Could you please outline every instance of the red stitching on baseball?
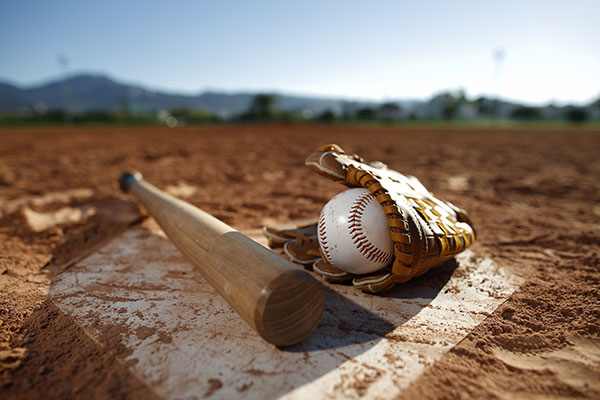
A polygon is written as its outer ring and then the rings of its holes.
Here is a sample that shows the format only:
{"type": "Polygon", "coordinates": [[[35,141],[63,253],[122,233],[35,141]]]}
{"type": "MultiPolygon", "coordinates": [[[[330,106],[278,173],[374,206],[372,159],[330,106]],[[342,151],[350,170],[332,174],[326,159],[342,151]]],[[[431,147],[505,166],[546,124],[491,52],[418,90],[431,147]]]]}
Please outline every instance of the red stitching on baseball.
{"type": "MultiPolygon", "coordinates": [[[[369,203],[375,200],[375,196],[370,193],[365,193],[357,198],[350,208],[350,215],[348,219],[348,228],[353,243],[361,254],[369,260],[379,263],[388,264],[393,258],[392,254],[378,248],[368,240],[362,226],[362,218],[369,203]]],[[[329,246],[328,247],[325,223],[325,216],[323,210],[319,216],[318,227],[320,243],[325,257],[330,264],[333,264],[329,246]]]]}
{"type": "Polygon", "coordinates": [[[384,251],[384,250],[376,248],[368,239],[362,228],[362,217],[368,204],[375,200],[375,196],[370,193],[365,193],[355,200],[350,210],[351,214],[349,220],[350,224],[348,226],[353,242],[361,254],[371,261],[388,264],[392,259],[392,254],[384,251]]]}
{"type": "Polygon", "coordinates": [[[330,252],[328,245],[327,240],[325,225],[325,217],[323,212],[321,212],[319,219],[318,225],[319,227],[319,235],[321,247],[326,258],[329,263],[332,264],[332,262],[330,252]]]}

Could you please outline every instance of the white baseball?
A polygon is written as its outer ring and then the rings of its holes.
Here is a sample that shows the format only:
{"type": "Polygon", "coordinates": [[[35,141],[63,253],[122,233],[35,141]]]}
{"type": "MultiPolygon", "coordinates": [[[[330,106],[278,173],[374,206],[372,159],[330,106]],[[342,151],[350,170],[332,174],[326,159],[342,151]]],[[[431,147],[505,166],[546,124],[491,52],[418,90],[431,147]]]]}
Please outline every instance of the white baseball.
{"type": "Polygon", "coordinates": [[[393,260],[393,244],[383,209],[376,199],[367,189],[359,188],[344,191],[335,196],[325,205],[320,214],[318,225],[318,240],[323,254],[330,264],[346,272],[357,274],[363,274],[375,271],[384,267],[393,260]]]}

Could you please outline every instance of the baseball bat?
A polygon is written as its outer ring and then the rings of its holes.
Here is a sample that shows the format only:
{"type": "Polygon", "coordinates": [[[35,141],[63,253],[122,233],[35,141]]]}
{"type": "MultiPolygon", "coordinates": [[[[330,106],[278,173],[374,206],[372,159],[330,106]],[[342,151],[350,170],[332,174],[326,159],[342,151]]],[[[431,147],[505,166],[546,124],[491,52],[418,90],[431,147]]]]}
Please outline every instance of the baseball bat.
{"type": "Polygon", "coordinates": [[[257,333],[268,342],[278,346],[286,346],[301,342],[315,330],[321,318],[324,306],[324,299],[320,284],[306,271],[247,237],[216,218],[186,202],[164,192],[144,180],[139,172],[124,172],[119,179],[121,189],[134,195],[158,223],[171,241],[195,266],[201,274],[257,333]]]}

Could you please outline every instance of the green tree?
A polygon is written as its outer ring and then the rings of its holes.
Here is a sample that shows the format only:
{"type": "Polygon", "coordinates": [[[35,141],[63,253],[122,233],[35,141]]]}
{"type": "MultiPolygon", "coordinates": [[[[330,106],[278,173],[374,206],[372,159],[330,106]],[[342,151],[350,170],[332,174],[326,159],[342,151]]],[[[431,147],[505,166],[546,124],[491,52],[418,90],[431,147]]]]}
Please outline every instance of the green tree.
{"type": "Polygon", "coordinates": [[[538,120],[542,119],[542,113],[540,109],[536,107],[523,106],[519,106],[513,110],[510,114],[510,116],[512,119],[524,121],[538,120]]]}
{"type": "Polygon", "coordinates": [[[303,119],[302,114],[296,111],[290,110],[285,110],[281,111],[278,111],[273,113],[273,115],[270,119],[282,122],[295,122],[302,121],[303,119]]]}
{"type": "Polygon", "coordinates": [[[335,113],[331,110],[326,110],[317,116],[316,120],[320,121],[321,122],[330,123],[335,122],[336,118],[336,117],[335,113]]]}
{"type": "Polygon", "coordinates": [[[581,107],[569,106],[566,111],[565,116],[568,121],[578,123],[583,122],[587,120],[589,116],[588,112],[585,107],[581,107]]]}
{"type": "Polygon", "coordinates": [[[437,95],[430,101],[440,104],[441,108],[442,115],[445,120],[451,120],[455,118],[461,104],[466,103],[467,101],[464,91],[461,90],[456,93],[449,92],[444,92],[437,95]]]}
{"type": "Polygon", "coordinates": [[[495,100],[490,100],[484,97],[480,97],[474,101],[475,107],[480,118],[490,118],[493,114],[495,109],[494,104],[495,100]]]}
{"type": "Polygon", "coordinates": [[[387,121],[391,121],[400,119],[402,108],[396,103],[391,102],[387,102],[382,104],[379,108],[379,117],[383,120],[387,121]]]}
{"type": "Polygon", "coordinates": [[[190,123],[204,123],[209,122],[213,119],[213,115],[209,111],[201,109],[191,109],[183,107],[177,107],[170,110],[170,114],[178,120],[183,122],[190,123]]]}
{"type": "Polygon", "coordinates": [[[359,120],[365,121],[369,121],[376,120],[377,118],[377,112],[374,108],[364,107],[366,108],[361,108],[357,113],[356,115],[359,120]]]}
{"type": "Polygon", "coordinates": [[[241,120],[252,121],[270,121],[274,119],[276,112],[275,113],[276,96],[272,94],[258,94],[254,97],[249,109],[245,113],[241,115],[241,120]]]}

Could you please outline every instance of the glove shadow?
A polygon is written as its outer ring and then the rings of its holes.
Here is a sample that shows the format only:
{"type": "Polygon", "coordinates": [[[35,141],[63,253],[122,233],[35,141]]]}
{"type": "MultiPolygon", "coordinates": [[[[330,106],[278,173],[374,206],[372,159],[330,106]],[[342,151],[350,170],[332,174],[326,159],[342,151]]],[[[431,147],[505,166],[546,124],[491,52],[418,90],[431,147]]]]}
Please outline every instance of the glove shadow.
{"type": "Polygon", "coordinates": [[[340,348],[355,344],[363,344],[346,349],[345,354],[352,357],[359,354],[347,354],[352,349],[360,349],[361,353],[373,346],[380,340],[417,314],[431,302],[439,294],[451,277],[459,263],[453,258],[440,267],[406,283],[398,285],[392,289],[379,295],[368,294],[357,291],[353,286],[322,283],[325,300],[325,307],[322,319],[316,330],[310,337],[300,344],[283,348],[282,350],[292,352],[304,352],[340,348]]]}
{"type": "Polygon", "coordinates": [[[414,278],[407,282],[402,284],[398,284],[390,290],[389,290],[378,295],[381,297],[399,299],[428,299],[433,300],[450,280],[455,270],[460,265],[454,257],[440,266],[429,271],[420,277],[414,278]]]}

